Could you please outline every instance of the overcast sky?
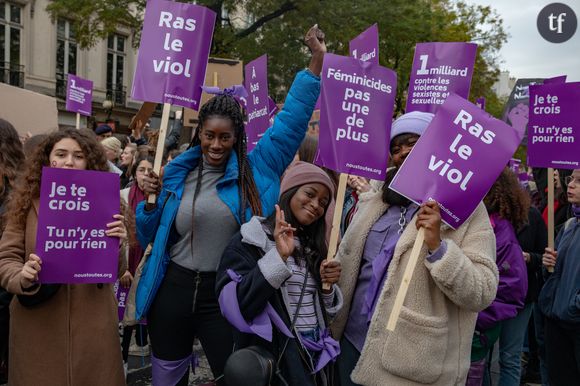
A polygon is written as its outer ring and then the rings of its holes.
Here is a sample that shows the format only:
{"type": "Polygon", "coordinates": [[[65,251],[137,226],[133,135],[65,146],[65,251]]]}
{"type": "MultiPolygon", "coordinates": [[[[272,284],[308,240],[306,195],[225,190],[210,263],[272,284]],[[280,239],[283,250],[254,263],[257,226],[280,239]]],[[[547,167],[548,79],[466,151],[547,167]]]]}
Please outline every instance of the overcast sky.
{"type": "Polygon", "coordinates": [[[544,78],[561,75],[568,75],[567,81],[580,81],[580,25],[573,37],[565,43],[556,44],[548,42],[542,38],[537,29],[536,24],[537,16],[543,7],[554,2],[564,3],[573,9],[580,24],[580,0],[555,0],[551,1],[529,0],[466,0],[467,3],[485,5],[490,5],[502,16],[504,27],[510,36],[500,52],[500,69],[509,71],[511,76],[518,78],[544,78]]]}

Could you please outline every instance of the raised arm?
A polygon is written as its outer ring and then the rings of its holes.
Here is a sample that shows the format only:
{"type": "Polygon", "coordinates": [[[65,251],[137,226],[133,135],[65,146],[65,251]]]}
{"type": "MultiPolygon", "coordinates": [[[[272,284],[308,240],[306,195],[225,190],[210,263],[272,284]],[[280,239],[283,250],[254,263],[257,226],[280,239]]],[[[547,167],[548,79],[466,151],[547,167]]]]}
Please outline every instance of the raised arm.
{"type": "Polygon", "coordinates": [[[303,139],[308,128],[308,123],[311,117],[320,92],[320,74],[326,47],[324,40],[324,33],[315,25],[306,33],[305,42],[310,49],[312,54],[308,70],[304,70],[298,73],[288,93],[282,111],[276,116],[273,126],[265,133],[249,156],[253,165],[264,173],[269,173],[273,172],[280,177],[294,157],[303,139]]]}

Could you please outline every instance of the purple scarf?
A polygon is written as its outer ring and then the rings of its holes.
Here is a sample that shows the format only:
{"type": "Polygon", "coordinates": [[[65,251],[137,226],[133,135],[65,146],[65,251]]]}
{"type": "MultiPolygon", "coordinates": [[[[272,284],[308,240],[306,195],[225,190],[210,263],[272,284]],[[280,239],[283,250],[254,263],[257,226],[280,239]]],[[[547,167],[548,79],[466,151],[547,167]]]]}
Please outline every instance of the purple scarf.
{"type": "Polygon", "coordinates": [[[329,328],[322,330],[319,340],[316,342],[307,338],[302,337],[301,342],[309,351],[320,352],[320,355],[314,370],[312,374],[319,372],[322,369],[331,361],[335,361],[340,354],[340,344],[330,335],[329,328]]]}
{"type": "Polygon", "coordinates": [[[572,206],[573,215],[577,218],[575,219],[580,219],[580,205],[574,204],[572,206]]]}
{"type": "Polygon", "coordinates": [[[224,317],[237,329],[242,332],[256,335],[272,343],[273,332],[272,331],[272,323],[276,326],[281,333],[290,338],[295,338],[279,315],[274,309],[271,304],[267,303],[265,309],[250,322],[246,321],[241,312],[237,297],[237,284],[242,281],[242,277],[232,270],[228,268],[227,273],[231,280],[222,290],[218,299],[221,311],[224,317]]]}

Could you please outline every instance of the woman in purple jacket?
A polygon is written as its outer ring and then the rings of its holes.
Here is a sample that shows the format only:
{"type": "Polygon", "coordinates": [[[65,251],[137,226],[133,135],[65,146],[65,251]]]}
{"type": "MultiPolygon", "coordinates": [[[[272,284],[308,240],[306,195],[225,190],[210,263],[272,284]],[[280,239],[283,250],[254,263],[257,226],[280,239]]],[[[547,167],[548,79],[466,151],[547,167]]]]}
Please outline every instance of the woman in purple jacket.
{"type": "Polygon", "coordinates": [[[505,168],[500,175],[484,199],[496,239],[496,262],[499,272],[499,284],[496,298],[489,307],[479,313],[473,338],[471,359],[472,363],[469,372],[466,385],[471,386],[481,386],[484,382],[486,370],[486,359],[501,331],[502,322],[515,318],[523,307],[527,291],[527,270],[522,250],[516,237],[515,229],[519,229],[527,220],[529,200],[519,185],[518,179],[511,170],[505,168]]]}

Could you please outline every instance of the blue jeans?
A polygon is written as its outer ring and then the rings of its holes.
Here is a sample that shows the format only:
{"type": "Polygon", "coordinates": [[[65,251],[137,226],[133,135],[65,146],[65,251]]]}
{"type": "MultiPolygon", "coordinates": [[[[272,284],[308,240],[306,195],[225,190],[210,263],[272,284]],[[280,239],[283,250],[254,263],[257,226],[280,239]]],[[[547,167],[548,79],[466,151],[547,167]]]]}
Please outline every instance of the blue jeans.
{"type": "Polygon", "coordinates": [[[527,332],[527,328],[532,312],[532,303],[526,305],[515,317],[501,322],[501,332],[499,340],[499,359],[500,371],[499,386],[519,386],[521,377],[521,356],[523,345],[527,332]]]}

